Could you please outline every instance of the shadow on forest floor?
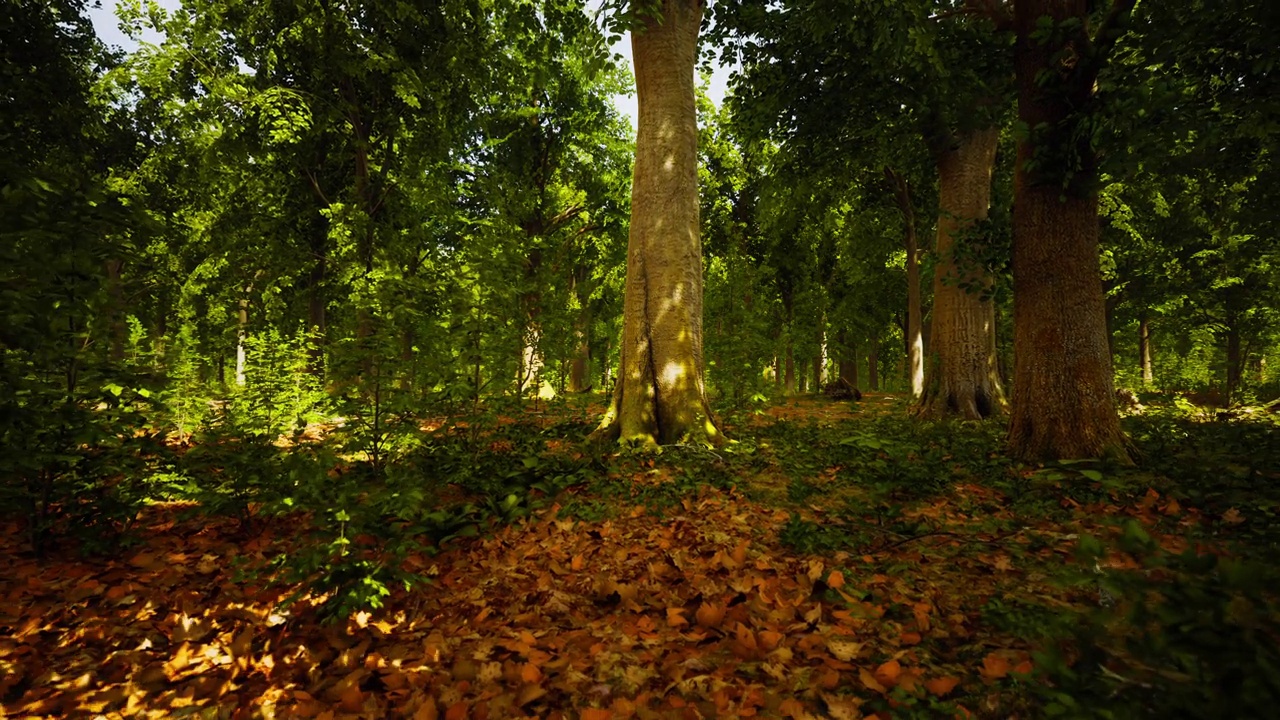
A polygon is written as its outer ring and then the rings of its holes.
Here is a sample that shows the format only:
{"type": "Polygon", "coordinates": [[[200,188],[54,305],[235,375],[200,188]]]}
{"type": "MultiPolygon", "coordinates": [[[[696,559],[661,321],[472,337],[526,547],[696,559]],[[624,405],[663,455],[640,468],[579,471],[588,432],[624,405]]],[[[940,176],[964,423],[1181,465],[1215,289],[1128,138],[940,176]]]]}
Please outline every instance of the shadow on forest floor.
{"type": "Polygon", "coordinates": [[[447,428],[398,473],[374,483],[348,467],[332,482],[350,482],[339,514],[313,498],[307,510],[237,522],[164,502],[147,508],[129,547],[110,557],[80,557],[68,550],[39,561],[19,546],[19,527],[5,527],[0,588],[0,699],[7,714],[20,717],[604,718],[1013,717],[1245,717],[1280,699],[1274,595],[1280,444],[1270,419],[1209,423],[1159,413],[1127,420],[1150,461],[1137,471],[1084,462],[1027,467],[1002,456],[998,423],[909,422],[894,395],[872,395],[856,405],[802,397],[727,424],[736,443],[721,451],[674,447],[659,455],[584,456],[568,438],[590,427],[581,410],[552,407],[528,419],[447,428]],[[342,613],[334,624],[319,622],[327,593],[363,588],[378,608],[342,613]],[[273,584],[261,569],[279,559],[301,565],[307,583],[273,584]],[[424,579],[407,591],[387,578],[424,579]]]}

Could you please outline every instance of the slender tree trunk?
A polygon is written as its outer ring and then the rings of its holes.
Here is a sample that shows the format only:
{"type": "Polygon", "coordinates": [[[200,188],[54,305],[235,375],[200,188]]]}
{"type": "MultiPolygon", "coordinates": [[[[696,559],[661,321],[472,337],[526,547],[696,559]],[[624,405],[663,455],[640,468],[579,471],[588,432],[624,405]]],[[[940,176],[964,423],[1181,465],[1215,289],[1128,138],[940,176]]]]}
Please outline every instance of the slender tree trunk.
{"type": "Polygon", "coordinates": [[[993,280],[971,257],[974,240],[965,238],[976,223],[988,217],[993,167],[998,141],[998,128],[987,128],[957,136],[955,145],[937,157],[940,187],[931,356],[926,371],[925,389],[916,408],[917,414],[928,416],[956,415],[968,419],[981,419],[1003,411],[1006,404],[995,353],[994,305],[989,296],[993,280]]]}
{"type": "MultiPolygon", "coordinates": [[[[1116,410],[1100,268],[1096,155],[1087,132],[1080,131],[1079,119],[1092,104],[1097,68],[1106,48],[1088,38],[1088,0],[1015,0],[1015,57],[1019,120],[1034,133],[1019,141],[1015,182],[1013,259],[1016,397],[1008,436],[1012,455],[1029,460],[1090,458],[1107,456],[1128,460],[1128,449],[1116,410]],[[1059,29],[1048,39],[1036,30],[1046,17],[1059,29]],[[1063,184],[1068,167],[1075,173],[1063,184]]],[[[1115,42],[1110,26],[1100,37],[1105,43],[1115,42]]]]}
{"type": "Polygon", "coordinates": [[[878,338],[874,338],[869,341],[868,360],[868,381],[869,389],[873,391],[879,391],[879,386],[878,375],[879,371],[878,364],[879,360],[878,356],[879,342],[878,338]]]}
{"type": "Polygon", "coordinates": [[[123,363],[125,356],[125,346],[128,334],[125,318],[125,305],[123,285],[121,277],[124,260],[110,259],[105,262],[107,295],[109,304],[108,314],[109,318],[108,331],[108,356],[111,362],[117,364],[123,363]]]}
{"type": "Polygon", "coordinates": [[[588,298],[582,297],[583,293],[582,287],[586,278],[586,268],[580,265],[571,277],[572,289],[578,298],[579,308],[574,318],[573,334],[575,346],[575,350],[571,360],[568,386],[571,393],[582,393],[590,390],[591,378],[590,372],[591,366],[590,341],[591,316],[588,298]]]}
{"type": "Polygon", "coordinates": [[[911,400],[916,401],[923,396],[924,389],[924,349],[922,327],[921,290],[919,268],[919,253],[914,208],[912,201],[910,186],[906,179],[890,167],[885,167],[885,174],[893,186],[897,203],[904,222],[906,254],[906,274],[908,297],[907,319],[905,333],[910,393],[911,400]]]}
{"type": "Polygon", "coordinates": [[[1245,359],[1242,347],[1238,318],[1228,316],[1228,323],[1226,333],[1226,370],[1227,394],[1226,405],[1229,406],[1237,401],[1242,379],[1245,359]]]}
{"type": "Polygon", "coordinates": [[[1140,317],[1139,324],[1139,352],[1142,383],[1146,386],[1153,385],[1153,367],[1149,320],[1145,314],[1140,317]]]}
{"type": "Polygon", "coordinates": [[[660,19],[648,15],[631,34],[638,102],[638,124],[632,195],[632,208],[624,302],[624,326],[619,377],[611,409],[593,438],[668,444],[690,440],[717,444],[725,439],[713,420],[706,400],[702,340],[702,302],[703,288],[697,180],[697,132],[693,78],[703,6],[701,0],[663,0],[660,19]]]}
{"type": "Polygon", "coordinates": [[[784,388],[785,394],[789,396],[795,394],[797,389],[795,364],[793,350],[790,340],[788,338],[785,353],[784,388]]]}
{"type": "Polygon", "coordinates": [[[327,302],[324,290],[324,281],[326,273],[326,258],[319,254],[309,276],[308,319],[308,330],[313,335],[311,353],[311,373],[322,378],[324,369],[324,349],[327,330],[327,302]]]}
{"type": "Polygon", "coordinates": [[[246,383],[246,374],[247,352],[246,348],[249,300],[247,296],[248,289],[246,289],[246,296],[242,296],[238,305],[236,357],[235,374],[235,384],[239,387],[244,387],[246,383]]]}

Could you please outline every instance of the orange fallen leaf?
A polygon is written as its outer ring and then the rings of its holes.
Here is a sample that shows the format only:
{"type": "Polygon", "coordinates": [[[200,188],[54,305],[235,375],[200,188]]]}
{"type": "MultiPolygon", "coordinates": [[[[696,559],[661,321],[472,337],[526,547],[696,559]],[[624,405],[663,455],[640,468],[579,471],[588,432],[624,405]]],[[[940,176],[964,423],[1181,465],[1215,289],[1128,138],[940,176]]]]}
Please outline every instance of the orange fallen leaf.
{"type": "Polygon", "coordinates": [[[690,624],[683,614],[686,611],[682,608],[667,608],[667,623],[671,628],[680,627],[690,624]]]}
{"type": "Polygon", "coordinates": [[[711,628],[716,628],[722,623],[727,610],[723,607],[707,603],[703,603],[696,612],[696,619],[698,623],[704,627],[711,628]]]}
{"type": "Polygon", "coordinates": [[[435,701],[428,697],[413,715],[413,720],[437,720],[439,716],[435,701]]]}
{"type": "Polygon", "coordinates": [[[592,708],[585,708],[580,716],[580,720],[612,720],[613,715],[612,711],[608,709],[592,708]]]}
{"type": "Polygon", "coordinates": [[[832,571],[828,577],[827,584],[834,589],[838,589],[845,585],[845,580],[843,574],[839,571],[832,571]]]}
{"type": "Polygon", "coordinates": [[[932,678],[924,683],[927,690],[931,693],[939,697],[944,697],[951,692],[960,682],[958,678],[947,676],[932,678]]]}
{"type": "Polygon", "coordinates": [[[875,670],[873,674],[874,678],[881,684],[889,688],[894,687],[897,683],[902,670],[900,663],[896,660],[891,660],[884,663],[875,670]]]}
{"type": "Polygon", "coordinates": [[[573,571],[581,571],[585,565],[585,560],[582,554],[576,554],[571,560],[570,566],[573,571]]]}
{"type": "Polygon", "coordinates": [[[923,641],[920,633],[916,632],[903,632],[900,636],[900,642],[904,645],[916,645],[923,641]]]}
{"type": "Polygon", "coordinates": [[[449,707],[445,714],[445,720],[465,720],[469,709],[467,701],[458,701],[449,707]]]}
{"type": "Polygon", "coordinates": [[[991,653],[984,658],[981,674],[989,680],[994,680],[1002,678],[1006,676],[1010,669],[1008,661],[1002,656],[995,653],[991,653]]]}
{"type": "Polygon", "coordinates": [[[864,668],[859,671],[860,680],[867,688],[882,694],[886,693],[887,689],[879,682],[871,672],[864,668]]]}

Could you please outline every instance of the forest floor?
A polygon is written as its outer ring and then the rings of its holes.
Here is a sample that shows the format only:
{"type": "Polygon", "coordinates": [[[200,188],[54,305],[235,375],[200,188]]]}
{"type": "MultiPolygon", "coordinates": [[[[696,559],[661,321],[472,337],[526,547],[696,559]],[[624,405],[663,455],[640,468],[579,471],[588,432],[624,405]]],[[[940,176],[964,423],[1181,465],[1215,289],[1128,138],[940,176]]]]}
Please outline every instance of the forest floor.
{"type": "Polygon", "coordinates": [[[1158,711],[1162,687],[1199,684],[1167,702],[1217,702],[1215,693],[1253,687],[1257,663],[1275,659],[1275,597],[1246,562],[1275,569],[1280,448],[1271,419],[1202,422],[1183,414],[1129,427],[1148,458],[1138,470],[1083,463],[1030,468],[1001,455],[999,423],[912,422],[900,397],[870,394],[859,404],[804,398],[727,418],[726,430],[737,442],[722,451],[674,447],[657,456],[628,452],[592,457],[576,440],[589,431],[593,405],[556,406],[522,417],[451,426],[467,452],[414,467],[424,473],[470,463],[466,480],[437,483],[422,503],[463,507],[477,523],[452,527],[441,545],[405,543],[413,527],[382,496],[409,503],[402,485],[369,483],[358,497],[372,519],[362,525],[355,509],[268,514],[252,503],[243,516],[202,513],[190,501],[150,503],[121,547],[106,555],[84,555],[69,544],[37,559],[13,525],[0,538],[0,715],[11,717],[387,718],[640,718],[1085,717],[1090,702],[1158,711]],[[377,601],[322,624],[326,590],[377,601]],[[265,570],[273,559],[293,562],[310,584],[279,582],[265,570]],[[499,490],[482,482],[490,474],[508,480],[499,490]],[[385,578],[422,579],[407,590],[385,578]],[[1195,485],[1193,471],[1216,480],[1195,485]]]}

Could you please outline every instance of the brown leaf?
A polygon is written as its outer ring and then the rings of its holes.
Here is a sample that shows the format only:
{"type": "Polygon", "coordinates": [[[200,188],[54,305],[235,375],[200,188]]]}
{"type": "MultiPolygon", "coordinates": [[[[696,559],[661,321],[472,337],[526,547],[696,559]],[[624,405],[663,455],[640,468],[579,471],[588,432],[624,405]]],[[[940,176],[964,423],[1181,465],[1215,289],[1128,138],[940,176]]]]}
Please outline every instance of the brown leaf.
{"type": "Polygon", "coordinates": [[[931,693],[939,697],[944,697],[951,692],[960,682],[958,678],[946,676],[929,679],[924,683],[927,690],[931,693]]]}
{"type": "Polygon", "coordinates": [[[860,680],[867,688],[879,693],[883,694],[887,693],[887,689],[879,682],[871,672],[864,668],[859,671],[860,680]]]}
{"type": "Polygon", "coordinates": [[[703,603],[696,612],[696,619],[699,625],[710,629],[719,627],[723,621],[727,610],[724,607],[708,603],[703,603]]]}
{"type": "Polygon", "coordinates": [[[839,571],[832,571],[828,577],[827,584],[834,589],[838,589],[844,586],[845,582],[843,574],[839,571]]]}
{"type": "Polygon", "coordinates": [[[613,714],[611,710],[598,708],[585,708],[580,715],[580,720],[612,720],[613,714]]]}
{"type": "Polygon", "coordinates": [[[414,713],[413,720],[438,720],[439,714],[435,700],[431,697],[427,697],[414,713]]]}
{"type": "Polygon", "coordinates": [[[1002,678],[1009,673],[1010,667],[1007,659],[1001,655],[994,652],[987,655],[984,659],[981,674],[989,680],[994,680],[1002,678]]]}
{"type": "Polygon", "coordinates": [[[877,681],[884,686],[889,688],[894,687],[897,683],[902,671],[900,664],[897,660],[891,660],[879,666],[874,672],[874,676],[877,681]]]}
{"type": "Polygon", "coordinates": [[[683,615],[685,611],[683,608],[667,608],[667,624],[674,628],[688,625],[689,621],[683,615]]]}

